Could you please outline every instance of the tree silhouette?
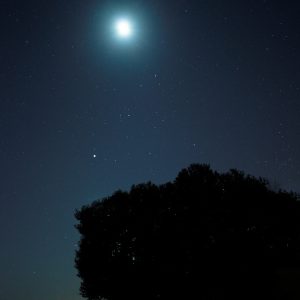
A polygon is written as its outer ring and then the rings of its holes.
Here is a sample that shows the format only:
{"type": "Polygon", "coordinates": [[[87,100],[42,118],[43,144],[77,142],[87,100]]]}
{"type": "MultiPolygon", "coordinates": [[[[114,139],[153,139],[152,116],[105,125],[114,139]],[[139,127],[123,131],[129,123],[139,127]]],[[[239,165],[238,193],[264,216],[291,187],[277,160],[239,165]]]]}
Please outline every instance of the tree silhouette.
{"type": "Polygon", "coordinates": [[[282,286],[281,270],[299,267],[300,233],[300,206],[296,194],[271,190],[266,180],[247,175],[235,169],[223,174],[211,170],[210,166],[194,164],[180,172],[175,181],[159,186],[149,183],[132,186],[129,192],[116,191],[112,196],[83,207],[74,214],[79,222],[76,226],[81,235],[80,246],[76,254],[75,262],[81,282],[81,295],[91,300],[102,299],[206,299],[292,299],[293,293],[282,286]]]}

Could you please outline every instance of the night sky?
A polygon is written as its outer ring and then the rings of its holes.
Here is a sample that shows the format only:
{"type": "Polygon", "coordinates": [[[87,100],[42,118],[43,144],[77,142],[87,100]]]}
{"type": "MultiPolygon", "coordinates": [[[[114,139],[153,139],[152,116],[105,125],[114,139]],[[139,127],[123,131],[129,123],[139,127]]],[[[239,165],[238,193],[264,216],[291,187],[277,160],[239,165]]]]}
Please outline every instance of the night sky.
{"type": "Polygon", "coordinates": [[[213,169],[220,171],[237,168],[253,175],[267,177],[273,186],[300,192],[300,5],[298,1],[228,0],[186,1],[180,0],[108,1],[51,0],[19,1],[0,1],[0,200],[0,267],[0,300],[79,300],[79,283],[74,266],[74,255],[79,236],[75,230],[74,209],[110,194],[118,189],[128,189],[133,184],[148,181],[162,183],[174,179],[180,169],[192,163],[209,163],[213,169]],[[133,35],[127,38],[118,38],[114,29],[115,19],[129,18],[133,25],[133,35]]]}

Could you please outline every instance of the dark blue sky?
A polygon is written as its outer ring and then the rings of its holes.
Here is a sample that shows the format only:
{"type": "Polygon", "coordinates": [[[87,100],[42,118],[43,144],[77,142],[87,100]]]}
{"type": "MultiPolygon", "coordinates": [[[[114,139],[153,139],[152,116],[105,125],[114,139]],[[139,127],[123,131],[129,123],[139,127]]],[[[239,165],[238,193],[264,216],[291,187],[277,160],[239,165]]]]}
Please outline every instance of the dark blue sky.
{"type": "Polygon", "coordinates": [[[207,163],[219,171],[237,168],[257,176],[267,177],[274,185],[300,192],[300,18],[300,4],[296,1],[232,1],[215,0],[203,1],[156,0],[146,1],[73,1],[56,0],[16,1],[0,1],[0,205],[0,234],[1,238],[0,259],[0,300],[78,300],[79,283],[73,263],[78,236],[74,228],[74,210],[94,200],[108,195],[119,188],[128,189],[132,184],[150,180],[159,183],[174,179],[178,171],[192,162],[207,163]],[[137,31],[134,39],[125,42],[114,39],[109,29],[115,17],[124,13],[130,15],[136,24],[137,31]]]}

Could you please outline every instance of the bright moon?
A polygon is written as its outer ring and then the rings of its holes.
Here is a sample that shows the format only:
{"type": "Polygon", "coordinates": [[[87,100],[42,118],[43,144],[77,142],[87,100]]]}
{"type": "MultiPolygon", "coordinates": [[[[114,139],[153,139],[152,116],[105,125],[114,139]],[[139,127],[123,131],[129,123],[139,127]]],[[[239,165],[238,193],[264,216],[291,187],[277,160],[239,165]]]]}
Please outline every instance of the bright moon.
{"type": "Polygon", "coordinates": [[[132,26],[129,20],[123,19],[116,21],[116,23],[115,28],[117,33],[119,37],[123,38],[127,38],[131,36],[132,34],[132,26]]]}

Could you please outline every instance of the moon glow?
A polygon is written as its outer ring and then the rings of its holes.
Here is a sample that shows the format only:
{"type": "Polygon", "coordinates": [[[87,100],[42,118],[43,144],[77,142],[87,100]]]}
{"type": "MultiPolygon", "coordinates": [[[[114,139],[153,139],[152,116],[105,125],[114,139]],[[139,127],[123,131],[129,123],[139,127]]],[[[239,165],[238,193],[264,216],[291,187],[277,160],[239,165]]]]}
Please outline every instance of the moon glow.
{"type": "Polygon", "coordinates": [[[133,32],[132,25],[130,21],[126,19],[120,19],[116,21],[115,25],[115,29],[118,36],[119,37],[125,39],[130,37],[131,36],[133,32]]]}

